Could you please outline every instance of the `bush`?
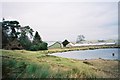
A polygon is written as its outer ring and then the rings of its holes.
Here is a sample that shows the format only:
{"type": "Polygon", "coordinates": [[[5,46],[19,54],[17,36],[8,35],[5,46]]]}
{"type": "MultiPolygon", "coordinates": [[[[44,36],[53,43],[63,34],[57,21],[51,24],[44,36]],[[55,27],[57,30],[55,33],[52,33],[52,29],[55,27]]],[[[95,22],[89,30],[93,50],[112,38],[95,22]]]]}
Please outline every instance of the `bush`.
{"type": "Polygon", "coordinates": [[[30,48],[31,51],[35,51],[39,50],[39,46],[35,45],[32,45],[30,48]]]}
{"type": "Polygon", "coordinates": [[[30,47],[30,50],[33,51],[43,50],[47,50],[48,48],[47,47],[47,43],[43,42],[41,43],[35,44],[30,47]]]}
{"type": "Polygon", "coordinates": [[[39,44],[39,49],[42,50],[47,50],[48,49],[47,46],[48,44],[44,42],[43,42],[39,44]]]}

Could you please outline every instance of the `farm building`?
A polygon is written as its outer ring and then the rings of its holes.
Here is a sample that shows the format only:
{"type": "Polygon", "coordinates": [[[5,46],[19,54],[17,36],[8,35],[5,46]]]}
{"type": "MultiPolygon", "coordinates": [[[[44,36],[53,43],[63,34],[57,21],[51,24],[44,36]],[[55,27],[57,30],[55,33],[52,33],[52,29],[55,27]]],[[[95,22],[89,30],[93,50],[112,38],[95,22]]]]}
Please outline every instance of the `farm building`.
{"type": "Polygon", "coordinates": [[[98,46],[111,45],[115,45],[116,43],[114,42],[112,43],[113,42],[109,43],[111,42],[107,43],[106,42],[102,43],[104,42],[100,43],[90,43],[78,44],[79,43],[74,44],[70,42],[70,43],[65,46],[68,47],[77,47],[90,46],[98,46]]]}
{"type": "Polygon", "coordinates": [[[48,49],[60,48],[64,48],[63,47],[62,43],[58,42],[48,42],[48,49]]]}
{"type": "Polygon", "coordinates": [[[67,44],[66,47],[72,47],[76,44],[74,44],[70,42],[70,43],[67,44]]]}

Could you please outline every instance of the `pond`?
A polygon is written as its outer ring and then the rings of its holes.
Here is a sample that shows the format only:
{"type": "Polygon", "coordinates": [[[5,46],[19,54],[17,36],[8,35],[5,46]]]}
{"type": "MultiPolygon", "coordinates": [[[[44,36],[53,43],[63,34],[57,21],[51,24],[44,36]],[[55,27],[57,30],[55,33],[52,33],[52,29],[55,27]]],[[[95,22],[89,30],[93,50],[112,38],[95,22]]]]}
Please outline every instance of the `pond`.
{"type": "Polygon", "coordinates": [[[87,50],[74,51],[64,52],[49,54],[50,55],[56,56],[60,57],[69,58],[82,60],[89,59],[98,59],[102,58],[100,59],[114,60],[120,60],[120,57],[118,57],[118,53],[120,55],[119,53],[120,49],[120,48],[109,48],[105,49],[101,49],[87,50]]]}

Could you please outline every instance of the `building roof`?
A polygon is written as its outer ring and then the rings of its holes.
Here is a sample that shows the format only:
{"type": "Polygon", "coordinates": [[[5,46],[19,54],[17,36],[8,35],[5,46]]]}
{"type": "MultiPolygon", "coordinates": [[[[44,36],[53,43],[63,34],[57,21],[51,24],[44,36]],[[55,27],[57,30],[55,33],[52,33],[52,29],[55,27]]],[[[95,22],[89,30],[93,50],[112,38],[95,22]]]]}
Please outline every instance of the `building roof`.
{"type": "Polygon", "coordinates": [[[66,47],[70,47],[74,46],[74,44],[70,42],[70,43],[67,44],[66,47]]]}
{"type": "Polygon", "coordinates": [[[60,43],[61,45],[61,42],[57,41],[47,41],[48,45],[48,47],[56,43],[60,43]]]}

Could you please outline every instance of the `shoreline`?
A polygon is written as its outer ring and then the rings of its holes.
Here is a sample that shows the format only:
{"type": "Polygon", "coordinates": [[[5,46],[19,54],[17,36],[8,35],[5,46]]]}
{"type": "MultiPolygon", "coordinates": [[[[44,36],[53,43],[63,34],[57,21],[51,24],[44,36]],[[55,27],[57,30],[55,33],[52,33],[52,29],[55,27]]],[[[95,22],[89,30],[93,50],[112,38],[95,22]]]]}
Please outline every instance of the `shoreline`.
{"type": "MultiPolygon", "coordinates": [[[[70,58],[66,58],[67,59],[79,61],[93,61],[97,60],[110,61],[120,61],[119,59],[113,59],[115,60],[109,59],[98,58],[96,59],[78,59],[70,58]]],[[[61,58],[65,58],[65,57],[56,56],[47,54],[47,56],[51,56],[61,58]]]]}
{"type": "MultiPolygon", "coordinates": [[[[73,48],[62,49],[60,50],[60,49],[51,49],[50,51],[49,50],[47,54],[48,56],[55,56],[55,55],[51,55],[51,54],[56,54],[57,53],[71,52],[71,51],[80,51],[81,50],[109,49],[109,48],[119,48],[120,47],[112,46],[112,47],[108,46],[106,47],[106,46],[102,47],[102,48],[100,47],[100,48],[93,48],[93,47],[88,47],[86,48],[85,46],[84,49],[83,48],[80,48],[78,49],[78,48],[75,48],[73,49],[73,48]],[[53,50],[51,51],[51,50],[53,50]],[[56,51],[55,50],[56,50],[56,51]],[[55,52],[54,51],[55,51],[55,52]],[[50,52],[50,53],[49,52],[50,52]]],[[[96,58],[96,59],[75,59],[75,60],[80,60],[80,61],[91,61],[92,60],[120,61],[119,59],[103,59],[103,58],[96,58]]],[[[74,58],[68,58],[68,59],[74,59],[74,58]]],[[[60,56],[56,56],[56,57],[60,57],[60,56]]],[[[62,57],[62,58],[65,58],[65,57],[62,57]]]]}
{"type": "Polygon", "coordinates": [[[59,52],[63,52],[74,51],[87,50],[91,50],[100,49],[113,48],[120,48],[120,46],[112,45],[114,46],[90,46],[78,47],[64,48],[57,49],[59,48],[53,49],[48,49],[46,52],[50,54],[59,52]]]}

